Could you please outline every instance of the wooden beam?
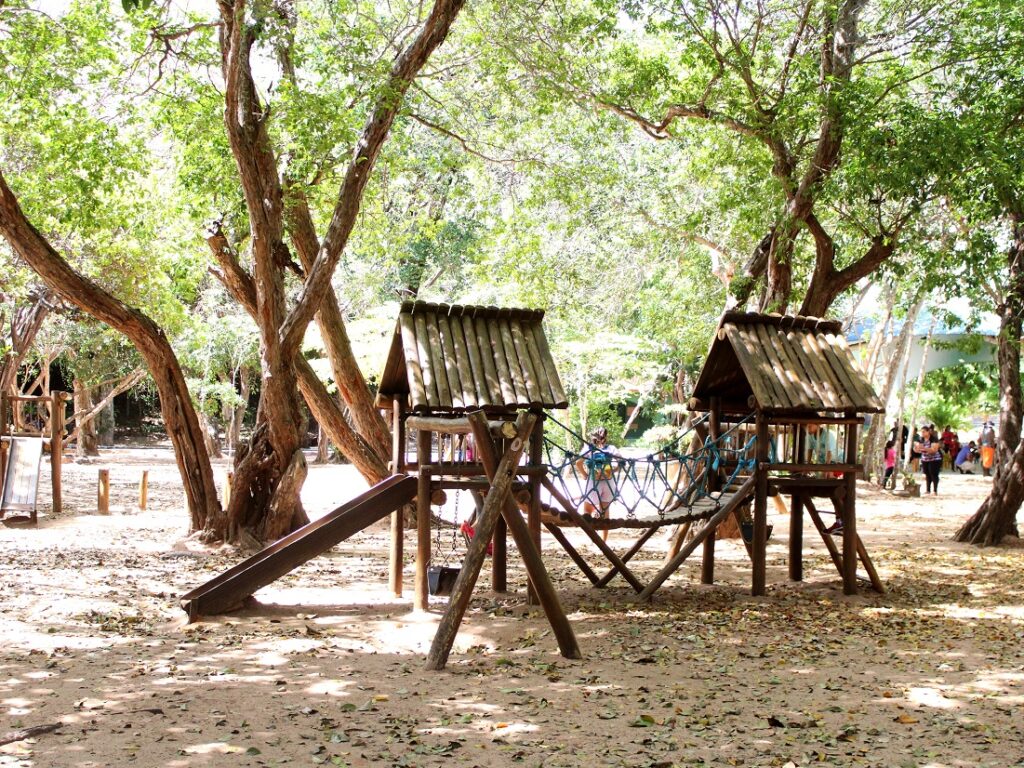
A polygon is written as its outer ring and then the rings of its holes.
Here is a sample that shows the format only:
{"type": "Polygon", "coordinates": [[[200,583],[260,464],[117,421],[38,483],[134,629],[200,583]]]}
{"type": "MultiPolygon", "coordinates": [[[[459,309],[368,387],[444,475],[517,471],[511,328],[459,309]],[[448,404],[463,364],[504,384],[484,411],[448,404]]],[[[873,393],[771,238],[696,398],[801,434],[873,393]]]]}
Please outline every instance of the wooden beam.
{"type": "Polygon", "coordinates": [[[802,548],[803,544],[803,508],[800,494],[793,493],[791,503],[789,533],[789,576],[790,580],[799,582],[803,580],[802,548]]]}
{"type": "Polygon", "coordinates": [[[756,454],[758,466],[754,474],[756,481],[753,516],[754,522],[752,548],[752,596],[763,596],[766,591],[767,505],[768,483],[768,472],[766,468],[768,456],[768,423],[764,413],[759,413],[756,422],[756,454]]]}
{"type": "MultiPolygon", "coordinates": [[[[502,514],[518,549],[531,583],[551,626],[561,653],[566,658],[577,659],[582,657],[577,640],[548,574],[539,550],[535,545],[529,528],[514,500],[507,493],[502,508],[502,514]]],[[[481,460],[490,479],[498,478],[498,466],[497,449],[485,426],[485,419],[482,413],[469,414],[474,427],[474,434],[481,460]]],[[[525,435],[531,434],[534,427],[536,414],[523,414],[517,422],[517,433],[525,435]]]]}
{"type": "Polygon", "coordinates": [[[577,510],[552,483],[546,476],[542,481],[543,485],[564,510],[569,519],[584,531],[591,540],[612,564],[618,568],[624,579],[639,593],[643,590],[644,586],[609,545],[602,539],[588,519],[577,510]]]}
{"type": "MultiPolygon", "coordinates": [[[[846,493],[842,503],[843,507],[843,574],[844,594],[850,595],[858,593],[856,573],[858,555],[857,548],[858,541],[856,515],[856,472],[847,470],[844,474],[843,478],[846,488],[846,493]]],[[[847,428],[846,443],[846,457],[856,457],[857,449],[857,427],[852,425],[847,428]]]]}
{"type": "Polygon", "coordinates": [[[417,435],[417,459],[421,468],[417,476],[417,546],[414,582],[414,609],[426,611],[429,603],[427,573],[431,552],[430,508],[431,474],[423,468],[431,463],[432,433],[428,430],[418,430],[417,435]]]}
{"type": "MultiPolygon", "coordinates": [[[[389,574],[389,585],[392,592],[396,597],[401,597],[403,592],[404,530],[404,510],[400,508],[391,513],[390,528],[389,574]]],[[[392,474],[403,474],[406,455],[406,438],[403,400],[396,396],[391,402],[392,428],[392,474]]],[[[417,367],[420,372],[420,381],[422,385],[422,374],[417,360],[417,367]]],[[[412,344],[415,350],[415,338],[413,337],[412,344]]],[[[402,315],[409,318],[411,327],[411,316],[402,315]]]]}
{"type": "Polygon", "coordinates": [[[575,548],[565,535],[559,526],[547,522],[545,526],[551,534],[562,547],[577,566],[591,582],[596,587],[600,579],[579,552],[575,548]]]}
{"type": "Polygon", "coordinates": [[[670,562],[666,563],[654,578],[643,590],[638,596],[637,600],[645,600],[650,598],[653,594],[682,564],[696,548],[702,544],[705,537],[712,534],[725,517],[732,513],[735,507],[747,499],[754,488],[755,476],[750,476],[730,499],[706,521],[705,525],[679,552],[670,562]]]}
{"type": "MultiPolygon", "coordinates": [[[[439,670],[444,668],[470,600],[486,555],[486,550],[505,502],[509,497],[512,479],[512,468],[517,465],[526,446],[525,439],[517,436],[511,443],[500,461],[491,468],[493,474],[492,485],[485,501],[484,508],[477,521],[476,532],[469,545],[446,608],[430,648],[427,659],[427,669],[439,670]]],[[[517,435],[531,430],[536,417],[531,414],[522,414],[516,423],[517,435]]],[[[484,428],[484,439],[490,441],[489,432],[484,428]]],[[[486,448],[478,445],[478,450],[482,456],[486,448]]]]}

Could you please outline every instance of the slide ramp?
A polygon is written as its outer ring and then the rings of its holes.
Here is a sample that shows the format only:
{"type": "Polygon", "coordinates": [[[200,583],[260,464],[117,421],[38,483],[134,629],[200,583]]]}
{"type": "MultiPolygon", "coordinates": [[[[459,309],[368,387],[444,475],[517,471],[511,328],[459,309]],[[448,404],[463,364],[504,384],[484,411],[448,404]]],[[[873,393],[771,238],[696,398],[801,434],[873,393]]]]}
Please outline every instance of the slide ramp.
{"type": "Polygon", "coordinates": [[[181,604],[191,621],[202,615],[217,615],[236,609],[253,593],[304,563],[387,516],[415,497],[417,482],[415,477],[399,474],[385,480],[319,519],[312,522],[271,544],[259,552],[181,597],[181,604]]]}
{"type": "Polygon", "coordinates": [[[29,437],[15,437],[10,439],[8,459],[3,484],[3,492],[0,498],[0,517],[9,512],[29,512],[34,521],[36,510],[38,484],[44,439],[29,437]]]}

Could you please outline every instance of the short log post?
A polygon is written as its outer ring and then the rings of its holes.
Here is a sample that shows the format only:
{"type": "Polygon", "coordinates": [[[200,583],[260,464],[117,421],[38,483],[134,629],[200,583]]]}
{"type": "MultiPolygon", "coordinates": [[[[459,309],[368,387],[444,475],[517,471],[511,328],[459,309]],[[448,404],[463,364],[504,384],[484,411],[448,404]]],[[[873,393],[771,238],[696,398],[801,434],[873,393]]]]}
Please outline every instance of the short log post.
{"type": "Polygon", "coordinates": [[[752,549],[752,596],[763,596],[766,592],[767,504],[768,482],[768,423],[764,413],[759,410],[756,417],[756,481],[754,503],[754,519],[752,549]]]}
{"type": "MultiPolygon", "coordinates": [[[[718,531],[714,531],[704,539],[702,552],[701,573],[701,583],[710,585],[714,583],[715,553],[715,545],[718,531]]],[[[721,432],[720,418],[721,414],[721,397],[714,396],[710,398],[709,427],[709,437],[713,442],[719,439],[721,432]]],[[[712,472],[710,466],[706,470],[709,491],[717,491],[720,486],[720,479],[717,472],[712,472]]],[[[709,459],[704,460],[710,464],[709,459]]]]}
{"type": "Polygon", "coordinates": [[[233,479],[234,474],[232,471],[228,471],[225,476],[222,497],[223,495],[222,505],[224,510],[227,510],[231,502],[233,479]]]}
{"type": "MultiPolygon", "coordinates": [[[[400,508],[391,513],[390,528],[389,585],[392,593],[397,597],[401,597],[403,592],[404,527],[404,508],[400,508]]],[[[405,459],[405,440],[406,440],[402,399],[395,397],[392,401],[392,474],[399,474],[404,471],[405,459]]]]}
{"type": "MultiPolygon", "coordinates": [[[[856,471],[845,471],[843,478],[846,492],[843,501],[843,542],[842,546],[843,556],[843,590],[846,595],[857,594],[857,572],[858,553],[857,549],[858,539],[856,525],[856,471]]],[[[845,458],[848,464],[856,464],[858,427],[852,424],[847,426],[845,453],[845,458]]]]}
{"type": "Polygon", "coordinates": [[[109,514],[110,482],[110,469],[101,467],[98,471],[97,509],[99,514],[109,514]]]}
{"type": "Polygon", "coordinates": [[[50,419],[50,452],[51,474],[51,507],[53,515],[59,515],[62,511],[62,474],[63,440],[65,428],[65,392],[52,392],[51,396],[50,419]]]}
{"type": "MultiPolygon", "coordinates": [[[[476,534],[471,540],[450,597],[427,657],[427,669],[439,670],[444,668],[471,597],[486,555],[486,550],[505,501],[509,497],[515,469],[526,446],[526,440],[517,436],[512,442],[498,465],[480,517],[477,521],[476,534]]],[[[522,414],[517,421],[517,434],[529,434],[535,418],[532,414],[522,414]]],[[[485,428],[484,435],[489,440],[489,434],[485,428]]]]}
{"type": "Polygon", "coordinates": [[[417,542],[414,583],[414,610],[426,611],[429,603],[428,584],[428,566],[431,555],[430,526],[431,476],[426,467],[431,463],[432,441],[432,432],[428,430],[417,430],[417,443],[418,479],[416,504],[417,542]]]}
{"type": "Polygon", "coordinates": [[[143,469],[141,473],[139,488],[138,509],[144,511],[147,509],[148,499],[148,481],[149,469],[143,469]]]}

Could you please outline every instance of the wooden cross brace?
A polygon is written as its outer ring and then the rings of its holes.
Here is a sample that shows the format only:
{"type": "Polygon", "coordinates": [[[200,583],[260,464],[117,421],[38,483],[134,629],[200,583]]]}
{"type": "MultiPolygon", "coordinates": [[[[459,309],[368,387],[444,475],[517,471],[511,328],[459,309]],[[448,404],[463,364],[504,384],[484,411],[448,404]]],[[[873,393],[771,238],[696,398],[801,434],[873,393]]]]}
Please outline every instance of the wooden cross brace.
{"type": "Polygon", "coordinates": [[[530,581],[550,623],[563,657],[573,659],[583,658],[575,635],[549,577],[528,527],[510,493],[515,471],[537,419],[536,414],[521,412],[515,423],[515,436],[499,463],[497,449],[490,433],[487,418],[481,410],[468,415],[475,441],[476,450],[491,485],[460,571],[427,657],[427,669],[443,670],[450,653],[459,627],[466,611],[486,556],[487,545],[492,537],[499,518],[504,517],[525,565],[530,581]]]}

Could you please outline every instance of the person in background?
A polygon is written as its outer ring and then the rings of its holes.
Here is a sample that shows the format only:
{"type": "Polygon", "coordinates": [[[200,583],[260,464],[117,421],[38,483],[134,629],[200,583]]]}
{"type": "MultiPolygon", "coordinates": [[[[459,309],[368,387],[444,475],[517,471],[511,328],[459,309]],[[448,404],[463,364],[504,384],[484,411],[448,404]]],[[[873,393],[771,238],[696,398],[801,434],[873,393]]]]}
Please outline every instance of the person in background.
{"type": "MultiPolygon", "coordinates": [[[[586,479],[585,487],[582,496],[583,513],[596,518],[608,517],[611,505],[616,496],[615,459],[620,456],[616,447],[608,444],[607,428],[599,427],[592,432],[589,441],[580,457],[575,464],[577,472],[586,479]]],[[[608,531],[606,527],[602,532],[603,539],[607,540],[608,531]]]]}
{"type": "Polygon", "coordinates": [[[993,423],[986,418],[979,434],[978,444],[980,449],[981,461],[984,476],[990,476],[994,464],[996,440],[996,435],[993,423]]]}
{"type": "Polygon", "coordinates": [[[954,442],[955,434],[952,430],[950,425],[946,425],[942,433],[941,437],[943,453],[943,466],[951,466],[956,454],[953,446],[954,442]]]}
{"type": "Polygon", "coordinates": [[[934,426],[929,425],[921,428],[919,440],[915,442],[913,448],[919,454],[921,466],[926,480],[926,493],[937,494],[939,476],[942,465],[942,442],[938,440],[934,426]]]}
{"type": "Polygon", "coordinates": [[[895,442],[890,439],[885,446],[884,460],[885,472],[882,487],[887,489],[889,486],[890,478],[892,478],[894,473],[896,460],[896,453],[895,442]]]}
{"type": "Polygon", "coordinates": [[[915,427],[912,438],[910,456],[910,463],[911,471],[915,473],[918,471],[921,455],[917,447],[921,440],[921,436],[919,428],[915,427]]]}
{"type": "Polygon", "coordinates": [[[976,445],[974,441],[971,441],[967,444],[962,445],[956,456],[954,463],[954,468],[962,474],[973,474],[976,458],[976,445]]]}

